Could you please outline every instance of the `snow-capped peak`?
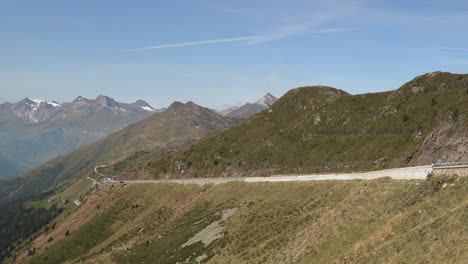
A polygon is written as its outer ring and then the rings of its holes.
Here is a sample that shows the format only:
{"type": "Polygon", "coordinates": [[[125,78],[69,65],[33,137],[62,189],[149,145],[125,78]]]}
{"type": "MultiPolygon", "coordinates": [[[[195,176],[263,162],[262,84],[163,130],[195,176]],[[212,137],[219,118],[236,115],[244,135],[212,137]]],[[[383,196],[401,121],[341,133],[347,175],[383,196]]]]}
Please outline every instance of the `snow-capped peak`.
{"type": "Polygon", "coordinates": [[[55,102],[50,102],[45,100],[39,99],[29,99],[36,104],[36,109],[41,103],[45,103],[54,107],[58,107],[62,105],[58,103],[54,101],[55,102]]]}
{"type": "Polygon", "coordinates": [[[155,112],[156,110],[149,106],[141,106],[142,109],[146,111],[155,112]]]}
{"type": "Polygon", "coordinates": [[[62,105],[56,102],[46,102],[49,104],[53,106],[54,107],[59,107],[62,105]]]}
{"type": "Polygon", "coordinates": [[[256,102],[258,104],[266,106],[270,106],[279,99],[277,99],[277,98],[270,93],[267,93],[267,94],[256,102]]]}
{"type": "Polygon", "coordinates": [[[28,108],[21,110],[17,111],[15,114],[24,118],[25,117],[32,121],[32,122],[37,123],[45,116],[51,111],[56,108],[61,106],[62,105],[54,101],[53,102],[49,102],[45,100],[39,99],[32,99],[26,98],[21,102],[26,104],[28,108]]]}
{"type": "Polygon", "coordinates": [[[47,102],[45,100],[37,99],[32,99],[30,100],[37,104],[39,104],[43,102],[47,102]]]}

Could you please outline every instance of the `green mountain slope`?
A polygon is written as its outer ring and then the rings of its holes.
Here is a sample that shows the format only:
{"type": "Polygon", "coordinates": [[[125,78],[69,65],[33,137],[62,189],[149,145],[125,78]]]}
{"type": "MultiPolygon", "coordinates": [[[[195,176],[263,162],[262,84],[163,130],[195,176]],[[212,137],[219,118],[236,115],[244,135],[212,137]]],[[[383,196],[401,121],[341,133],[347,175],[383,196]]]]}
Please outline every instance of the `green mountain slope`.
{"type": "Polygon", "coordinates": [[[197,263],[197,259],[204,263],[422,263],[464,263],[468,255],[468,224],[466,214],[468,210],[468,178],[435,177],[427,181],[397,181],[386,179],[367,181],[343,181],[288,183],[233,183],[208,186],[157,184],[130,184],[126,186],[115,186],[105,185],[89,195],[83,205],[69,216],[57,220],[55,229],[45,232],[21,251],[16,253],[16,263],[197,263]],[[34,248],[36,254],[28,256],[27,251],[34,248]]]}
{"type": "Polygon", "coordinates": [[[163,112],[157,113],[142,121],[127,127],[104,138],[95,143],[80,148],[65,156],[54,159],[47,163],[10,180],[0,182],[0,202],[11,199],[33,195],[59,186],[70,179],[92,171],[96,165],[119,161],[138,150],[137,156],[141,153],[148,153],[148,157],[152,159],[166,155],[196,140],[213,131],[233,126],[237,121],[231,118],[222,116],[213,111],[190,102],[185,104],[176,102],[163,112]]]}
{"type": "Polygon", "coordinates": [[[274,173],[296,173],[322,171],[364,170],[368,169],[416,164],[429,164],[434,161],[454,161],[466,159],[468,140],[466,136],[467,129],[468,97],[468,75],[435,72],[417,77],[397,90],[373,94],[351,95],[338,89],[320,86],[299,88],[290,91],[276,102],[270,109],[255,115],[234,128],[211,135],[175,154],[147,165],[143,170],[150,171],[153,177],[192,177],[250,175],[270,175],[274,173]]]}

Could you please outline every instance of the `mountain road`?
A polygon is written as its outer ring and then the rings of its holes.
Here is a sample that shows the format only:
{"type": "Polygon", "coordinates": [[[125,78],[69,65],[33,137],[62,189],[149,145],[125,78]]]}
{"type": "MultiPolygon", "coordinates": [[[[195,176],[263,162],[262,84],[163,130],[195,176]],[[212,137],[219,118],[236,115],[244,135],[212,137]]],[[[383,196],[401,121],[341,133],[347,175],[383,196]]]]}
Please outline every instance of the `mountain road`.
{"type": "MultiPolygon", "coordinates": [[[[125,180],[124,182],[129,184],[148,183],[166,183],[189,184],[196,184],[200,185],[211,184],[218,184],[230,182],[287,182],[310,181],[344,180],[354,180],[358,179],[363,180],[368,180],[387,177],[397,180],[425,180],[432,171],[432,165],[428,165],[424,166],[407,167],[374,171],[350,173],[311,174],[299,175],[274,175],[267,177],[226,177],[204,178],[180,179],[168,179],[146,180],[125,180]]],[[[108,183],[119,183],[119,181],[105,181],[108,183]]]]}

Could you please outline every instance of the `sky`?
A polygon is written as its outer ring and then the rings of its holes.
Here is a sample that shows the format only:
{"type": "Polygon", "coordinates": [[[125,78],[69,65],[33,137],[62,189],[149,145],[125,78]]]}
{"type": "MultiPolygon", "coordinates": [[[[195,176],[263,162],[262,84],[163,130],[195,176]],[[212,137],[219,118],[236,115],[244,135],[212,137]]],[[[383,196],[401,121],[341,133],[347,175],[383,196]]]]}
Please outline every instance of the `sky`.
{"type": "Polygon", "coordinates": [[[164,107],[175,101],[192,101],[205,106],[218,109],[256,100],[268,92],[280,97],[291,88],[308,85],[326,85],[339,88],[355,94],[395,89],[418,75],[437,70],[464,73],[468,73],[468,2],[419,0],[367,1],[309,0],[305,1],[251,0],[226,1],[222,0],[121,1],[113,0],[52,1],[0,0],[0,102],[15,102],[27,97],[63,102],[72,100],[78,96],[93,98],[100,94],[107,95],[123,102],[131,102],[141,98],[155,107],[164,107]]]}

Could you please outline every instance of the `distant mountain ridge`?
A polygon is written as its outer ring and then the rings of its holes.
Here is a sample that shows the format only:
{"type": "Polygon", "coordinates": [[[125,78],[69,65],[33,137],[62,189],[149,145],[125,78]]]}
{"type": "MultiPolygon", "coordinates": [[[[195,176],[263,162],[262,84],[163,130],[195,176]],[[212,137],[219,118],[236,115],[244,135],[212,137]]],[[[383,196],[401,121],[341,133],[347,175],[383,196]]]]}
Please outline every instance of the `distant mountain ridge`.
{"type": "Polygon", "coordinates": [[[118,112],[128,112],[129,110],[133,112],[158,112],[162,111],[152,107],[146,102],[142,100],[138,100],[133,103],[125,103],[117,102],[113,99],[107,96],[100,95],[95,99],[89,99],[79,96],[71,102],[61,104],[55,101],[50,102],[45,100],[26,98],[16,103],[6,103],[0,104],[0,121],[6,122],[12,119],[17,119],[14,121],[23,121],[26,123],[32,124],[49,121],[55,113],[61,113],[65,111],[76,110],[87,111],[86,107],[101,107],[118,112]]]}
{"type": "Polygon", "coordinates": [[[239,107],[233,107],[220,111],[221,114],[225,116],[236,118],[247,118],[270,107],[273,103],[275,103],[278,99],[270,93],[267,93],[267,94],[255,102],[253,103],[247,103],[239,107]]]}
{"type": "Polygon", "coordinates": [[[49,114],[52,112],[62,105],[54,101],[55,102],[50,102],[38,99],[32,99],[26,98],[16,103],[5,103],[0,105],[0,120],[5,122],[9,119],[17,119],[17,121],[23,121],[27,123],[37,123],[42,121],[48,118],[49,114]]]}
{"type": "MultiPolygon", "coordinates": [[[[0,155],[11,162],[16,163],[17,168],[31,168],[57,156],[62,155],[78,147],[95,141],[110,133],[118,130],[160,111],[151,106],[143,100],[139,100],[133,103],[122,103],[106,96],[101,95],[94,99],[89,99],[79,96],[71,102],[65,103],[51,102],[43,100],[26,98],[16,103],[6,103],[0,104],[0,155]]],[[[0,177],[13,176],[4,171],[0,177]]]]}

